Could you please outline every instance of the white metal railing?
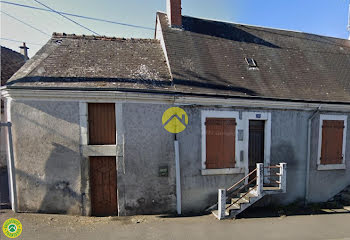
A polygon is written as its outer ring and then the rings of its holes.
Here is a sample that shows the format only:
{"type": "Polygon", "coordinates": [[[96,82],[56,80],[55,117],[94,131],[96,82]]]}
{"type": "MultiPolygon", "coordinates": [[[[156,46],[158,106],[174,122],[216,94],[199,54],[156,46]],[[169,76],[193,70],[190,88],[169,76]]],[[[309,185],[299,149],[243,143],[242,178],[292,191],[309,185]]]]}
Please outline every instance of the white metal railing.
{"type": "MultiPolygon", "coordinates": [[[[256,169],[255,169],[231,187],[227,189],[218,189],[218,218],[221,219],[225,218],[225,213],[227,209],[238,202],[243,198],[250,193],[252,193],[258,197],[262,196],[264,192],[264,165],[262,163],[258,163],[256,169]],[[241,183],[254,173],[256,171],[256,177],[251,181],[247,184],[243,186],[244,187],[249,185],[256,180],[256,184],[252,187],[244,194],[235,201],[226,207],[227,197],[227,192],[234,190],[234,188],[238,187],[240,183],[241,183]]],[[[278,177],[279,181],[273,181],[278,184],[278,187],[270,189],[268,190],[273,191],[277,191],[282,193],[286,193],[287,171],[287,163],[281,163],[278,165],[265,167],[266,168],[275,169],[279,169],[279,172],[274,175],[270,175],[267,177],[278,177]]],[[[238,188],[238,192],[243,187],[242,186],[238,188]]]]}

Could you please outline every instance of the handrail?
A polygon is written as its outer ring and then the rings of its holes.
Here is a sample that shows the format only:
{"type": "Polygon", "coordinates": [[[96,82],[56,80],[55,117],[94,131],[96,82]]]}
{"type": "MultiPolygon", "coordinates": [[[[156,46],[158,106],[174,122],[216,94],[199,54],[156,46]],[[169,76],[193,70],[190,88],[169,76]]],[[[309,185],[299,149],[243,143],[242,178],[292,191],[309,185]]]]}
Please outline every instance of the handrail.
{"type": "Polygon", "coordinates": [[[280,165],[275,165],[273,166],[269,166],[263,168],[267,169],[280,168],[280,165]]]}
{"type": "Polygon", "coordinates": [[[270,175],[264,175],[264,178],[271,177],[280,177],[280,175],[274,174],[270,175]]]}
{"type": "Polygon", "coordinates": [[[226,190],[227,191],[229,191],[236,187],[238,185],[246,179],[255,172],[257,171],[257,168],[255,168],[255,169],[243,178],[238,182],[226,190]]]}
{"type": "Polygon", "coordinates": [[[229,195],[233,195],[237,193],[243,188],[250,185],[251,183],[257,180],[257,177],[255,177],[255,178],[248,182],[247,184],[243,185],[236,190],[229,195]]]}
{"type": "Polygon", "coordinates": [[[227,209],[235,204],[247,195],[253,190],[258,187],[257,186],[256,184],[254,187],[250,189],[250,190],[237,200],[233,203],[232,203],[227,207],[225,208],[227,209]]]}

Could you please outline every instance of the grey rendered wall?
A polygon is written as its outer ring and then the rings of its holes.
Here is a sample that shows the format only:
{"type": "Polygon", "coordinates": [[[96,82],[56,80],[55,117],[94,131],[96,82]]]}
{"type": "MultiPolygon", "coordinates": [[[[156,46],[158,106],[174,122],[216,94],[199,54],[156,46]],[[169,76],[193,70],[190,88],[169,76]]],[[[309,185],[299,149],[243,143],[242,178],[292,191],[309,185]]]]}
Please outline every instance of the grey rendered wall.
{"type": "MultiPolygon", "coordinates": [[[[218,188],[227,188],[231,186],[245,175],[240,174],[226,175],[217,175],[203,176],[201,173],[202,166],[201,145],[201,110],[213,110],[213,108],[185,107],[182,108],[187,112],[189,118],[189,122],[188,126],[184,132],[178,134],[180,152],[181,172],[182,202],[182,206],[184,213],[197,213],[216,203],[218,198],[218,188]]],[[[230,110],[226,108],[225,111],[230,110]]]]}
{"type": "MultiPolygon", "coordinates": [[[[122,177],[118,175],[118,188],[126,189],[124,199],[119,199],[119,201],[125,201],[126,214],[145,213],[157,213],[176,212],[175,168],[174,155],[174,134],[168,133],[163,127],[161,123],[161,119],[165,110],[174,106],[168,105],[142,104],[123,104],[123,117],[125,136],[125,148],[124,153],[125,169],[125,173],[122,177]],[[169,178],[158,177],[158,168],[165,165],[169,167],[169,178]]],[[[181,171],[182,209],[183,213],[195,213],[203,211],[204,209],[217,201],[217,194],[218,188],[225,187],[229,187],[243,176],[242,174],[213,176],[201,176],[201,113],[199,107],[182,107],[187,113],[190,121],[188,126],[184,132],[177,134],[177,138],[179,142],[181,171]]]]}
{"type": "Polygon", "coordinates": [[[271,199],[270,204],[288,204],[295,201],[305,199],[306,162],[307,158],[307,125],[308,119],[311,115],[311,112],[301,111],[286,111],[274,110],[272,113],[271,142],[271,165],[274,165],[283,162],[287,163],[287,193],[285,194],[274,195],[266,198],[267,199],[271,199]]]}
{"type": "Polygon", "coordinates": [[[162,114],[169,106],[164,105],[136,104],[123,104],[123,118],[125,137],[124,158],[125,166],[123,176],[118,170],[118,192],[124,192],[123,198],[118,197],[118,201],[122,201],[125,208],[126,215],[141,214],[171,213],[176,212],[175,173],[173,134],[166,132],[163,128],[161,122],[162,114]],[[169,170],[169,177],[159,177],[159,167],[167,166],[169,170]]]}
{"type": "MultiPolygon", "coordinates": [[[[210,108],[195,106],[182,106],[189,116],[189,124],[185,131],[176,135],[179,142],[180,150],[182,205],[183,213],[194,213],[202,211],[208,206],[217,201],[217,189],[226,188],[230,186],[241,178],[242,174],[207,176],[201,176],[201,110],[250,111],[271,112],[272,125],[271,134],[271,165],[283,162],[287,162],[287,193],[268,196],[262,201],[262,205],[271,204],[281,204],[285,205],[297,201],[304,201],[305,195],[307,152],[307,138],[308,118],[312,116],[312,111],[282,110],[275,110],[232,108],[210,108]]],[[[164,131],[160,124],[162,114],[171,105],[151,105],[127,104],[124,108],[124,122],[126,126],[126,140],[125,145],[126,150],[125,159],[128,172],[132,168],[137,168],[137,174],[140,168],[150,167],[145,171],[148,175],[143,184],[150,186],[155,185],[159,190],[152,196],[171,196],[173,207],[175,203],[175,189],[174,176],[174,153],[172,141],[174,136],[164,131]],[[169,187],[173,192],[167,192],[158,187],[161,180],[157,178],[157,167],[163,163],[168,163],[170,168],[169,187]],[[167,157],[163,157],[164,151],[169,153],[167,157]],[[135,159],[142,159],[141,162],[135,159]],[[154,171],[153,175],[148,174],[154,171]],[[152,164],[147,163],[152,160],[152,164]],[[141,121],[138,119],[146,119],[141,121]]],[[[350,183],[350,168],[349,164],[350,152],[349,146],[350,140],[350,131],[348,127],[347,156],[347,170],[318,171],[316,163],[318,138],[318,126],[319,118],[316,117],[312,125],[312,160],[310,164],[310,198],[312,202],[326,201],[340,191],[350,183]]],[[[138,198],[142,199],[142,192],[138,191],[139,196],[132,200],[135,196],[129,195],[128,199],[133,202],[132,207],[139,208],[138,198]]],[[[150,193],[149,200],[154,192],[150,193]]]]}
{"type": "Polygon", "coordinates": [[[13,101],[11,105],[11,114],[13,126],[13,135],[18,203],[19,211],[30,212],[81,214],[81,196],[80,192],[81,184],[81,170],[79,146],[79,110],[78,103],[69,102],[13,101]]]}
{"type": "MultiPolygon", "coordinates": [[[[309,198],[311,202],[323,202],[328,200],[336,194],[338,193],[350,184],[350,130],[349,126],[350,122],[350,115],[347,113],[348,119],[347,123],[346,144],[345,159],[346,169],[342,170],[325,170],[321,171],[317,170],[318,147],[319,131],[319,115],[315,118],[312,124],[312,152],[310,166],[310,181],[309,186],[310,190],[309,194],[309,198]]],[[[335,114],[333,113],[329,113],[321,112],[321,114],[335,114]]]]}

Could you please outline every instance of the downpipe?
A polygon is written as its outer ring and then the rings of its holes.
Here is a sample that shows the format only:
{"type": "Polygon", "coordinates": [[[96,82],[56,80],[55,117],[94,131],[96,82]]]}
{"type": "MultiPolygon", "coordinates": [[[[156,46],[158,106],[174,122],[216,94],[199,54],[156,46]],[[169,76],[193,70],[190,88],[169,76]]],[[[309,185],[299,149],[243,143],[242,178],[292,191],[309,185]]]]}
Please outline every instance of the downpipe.
{"type": "Polygon", "coordinates": [[[320,110],[321,108],[321,104],[313,113],[308,119],[308,123],[307,142],[307,154],[306,169],[305,188],[305,194],[304,205],[307,205],[309,201],[309,180],[310,170],[311,152],[311,134],[312,122],[315,117],[320,110]]]}
{"type": "Polygon", "coordinates": [[[175,134],[174,142],[175,158],[176,184],[176,200],[177,214],[180,215],[181,215],[181,207],[182,209],[181,202],[181,185],[180,176],[181,176],[180,172],[180,168],[179,149],[179,144],[177,139],[177,135],[175,134]]]}

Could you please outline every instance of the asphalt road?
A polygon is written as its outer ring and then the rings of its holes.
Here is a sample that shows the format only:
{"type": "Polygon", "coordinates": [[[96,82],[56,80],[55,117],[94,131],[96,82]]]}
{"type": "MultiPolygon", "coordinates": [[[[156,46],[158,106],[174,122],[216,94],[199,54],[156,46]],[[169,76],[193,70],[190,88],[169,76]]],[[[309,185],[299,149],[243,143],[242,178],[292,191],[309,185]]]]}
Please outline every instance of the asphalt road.
{"type": "MultiPolygon", "coordinates": [[[[261,240],[286,239],[300,240],[305,239],[344,239],[350,240],[350,214],[348,213],[296,216],[265,218],[252,218],[218,221],[211,215],[196,217],[184,217],[180,218],[159,216],[112,217],[106,218],[82,217],[58,215],[34,214],[25,214],[27,213],[16,214],[8,210],[0,210],[0,224],[2,225],[7,218],[16,218],[21,221],[24,230],[18,239],[33,240],[59,240],[63,239],[78,240],[84,240],[101,239],[105,240],[114,239],[159,239],[164,240],[179,239],[183,240],[188,239],[198,240],[209,239],[257,239],[261,240]]],[[[7,239],[1,231],[1,239],[7,239]]]]}

